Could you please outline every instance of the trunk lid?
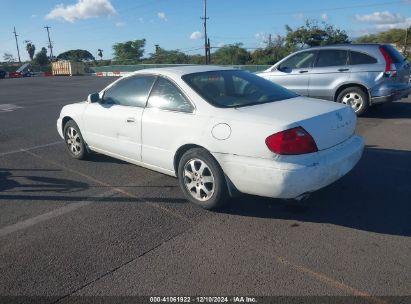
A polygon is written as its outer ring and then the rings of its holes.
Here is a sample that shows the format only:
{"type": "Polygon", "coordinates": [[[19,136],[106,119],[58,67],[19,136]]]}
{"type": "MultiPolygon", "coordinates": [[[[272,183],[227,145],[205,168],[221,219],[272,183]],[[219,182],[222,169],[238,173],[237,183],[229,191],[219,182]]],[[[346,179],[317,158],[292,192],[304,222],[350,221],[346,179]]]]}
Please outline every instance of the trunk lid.
{"type": "Polygon", "coordinates": [[[353,135],[355,131],[356,123],[356,116],[351,107],[327,101],[303,97],[299,97],[290,99],[258,105],[237,108],[238,111],[245,115],[249,119],[263,123],[274,123],[278,126],[280,124],[285,127],[290,128],[296,126],[300,126],[310,133],[314,139],[319,150],[324,150],[339,144],[353,135]]]}

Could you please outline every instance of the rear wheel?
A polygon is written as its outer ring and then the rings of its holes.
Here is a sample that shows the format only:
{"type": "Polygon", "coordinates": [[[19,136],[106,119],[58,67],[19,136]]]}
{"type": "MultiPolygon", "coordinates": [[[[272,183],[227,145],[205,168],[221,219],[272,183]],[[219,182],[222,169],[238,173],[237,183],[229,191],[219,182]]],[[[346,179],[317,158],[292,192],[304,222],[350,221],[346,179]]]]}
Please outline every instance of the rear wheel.
{"type": "Polygon", "coordinates": [[[361,89],[358,87],[349,87],[340,92],[340,93],[337,98],[337,102],[345,104],[351,106],[354,111],[357,115],[358,116],[362,115],[367,110],[369,102],[367,94],[361,89]]]}
{"type": "Polygon", "coordinates": [[[178,176],[180,187],[187,198],[192,202],[208,210],[216,209],[224,205],[228,198],[228,191],[223,172],[216,160],[205,150],[201,148],[194,148],[185,153],[180,160],[178,168],[178,176]]]}
{"type": "Polygon", "coordinates": [[[66,146],[70,154],[73,158],[79,159],[83,159],[87,156],[88,152],[86,148],[85,143],[82,136],[78,126],[77,125],[72,119],[65,124],[64,129],[64,135],[66,146]]]}

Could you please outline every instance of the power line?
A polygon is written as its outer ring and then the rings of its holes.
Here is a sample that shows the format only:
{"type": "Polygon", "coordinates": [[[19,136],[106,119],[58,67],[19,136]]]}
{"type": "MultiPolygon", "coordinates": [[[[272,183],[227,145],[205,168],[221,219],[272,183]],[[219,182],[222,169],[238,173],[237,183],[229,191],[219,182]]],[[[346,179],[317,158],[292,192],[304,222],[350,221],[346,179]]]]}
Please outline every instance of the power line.
{"type": "Polygon", "coordinates": [[[14,31],[13,31],[15,38],[16,44],[18,55],[19,63],[21,63],[20,55],[19,50],[18,41],[17,39],[18,35],[17,35],[15,27],[14,26],[14,31]]]}
{"type": "Polygon", "coordinates": [[[47,31],[49,44],[48,44],[50,51],[50,57],[52,60],[53,56],[53,49],[52,51],[53,47],[50,39],[49,29],[52,27],[47,26],[43,27],[46,28],[47,31]]]}
{"type": "MultiPolygon", "coordinates": [[[[319,9],[314,9],[299,11],[299,13],[307,13],[320,12],[329,11],[344,10],[354,8],[363,8],[388,5],[393,4],[405,3],[403,2],[405,1],[391,1],[387,2],[375,3],[362,4],[347,6],[323,8],[319,9]]],[[[238,14],[230,15],[214,15],[211,17],[216,18],[235,18],[247,16],[252,17],[272,15],[287,15],[294,14],[297,12],[295,11],[279,11],[275,12],[269,12],[257,14],[252,14],[242,15],[238,14]]]]}

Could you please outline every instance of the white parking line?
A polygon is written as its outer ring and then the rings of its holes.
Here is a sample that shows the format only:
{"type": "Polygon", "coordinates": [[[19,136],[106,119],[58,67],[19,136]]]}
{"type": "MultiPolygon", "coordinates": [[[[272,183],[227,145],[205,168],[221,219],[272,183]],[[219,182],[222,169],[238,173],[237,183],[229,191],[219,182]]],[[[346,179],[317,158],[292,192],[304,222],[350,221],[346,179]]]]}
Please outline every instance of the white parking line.
{"type": "Polygon", "coordinates": [[[104,198],[111,195],[115,194],[115,190],[112,189],[101,194],[94,196],[91,198],[80,202],[74,203],[58,208],[46,213],[16,223],[2,228],[0,228],[0,237],[22,230],[40,223],[62,215],[91,204],[100,199],[98,198],[104,198]]]}
{"type": "Polygon", "coordinates": [[[0,153],[0,157],[12,154],[19,153],[23,152],[37,149],[51,146],[64,143],[64,142],[65,141],[61,140],[59,141],[58,141],[42,145],[35,146],[27,148],[23,148],[16,150],[0,153]]]}
{"type": "Polygon", "coordinates": [[[12,104],[0,104],[0,113],[3,112],[11,112],[17,109],[23,108],[24,107],[12,104]]]}

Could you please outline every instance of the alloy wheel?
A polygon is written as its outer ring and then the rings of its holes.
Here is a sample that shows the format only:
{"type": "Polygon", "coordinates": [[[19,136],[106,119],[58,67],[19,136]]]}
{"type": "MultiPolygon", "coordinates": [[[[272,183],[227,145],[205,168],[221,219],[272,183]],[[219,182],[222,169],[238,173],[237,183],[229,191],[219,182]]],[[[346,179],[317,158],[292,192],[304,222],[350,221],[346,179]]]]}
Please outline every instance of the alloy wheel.
{"type": "Polygon", "coordinates": [[[203,201],[207,201],[213,196],[215,187],[215,181],[214,176],[209,166],[201,159],[196,158],[188,161],[184,166],[184,184],[188,191],[196,200],[203,201]]]}

